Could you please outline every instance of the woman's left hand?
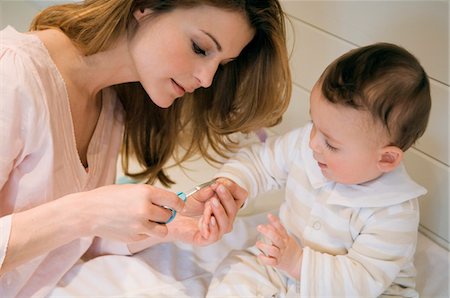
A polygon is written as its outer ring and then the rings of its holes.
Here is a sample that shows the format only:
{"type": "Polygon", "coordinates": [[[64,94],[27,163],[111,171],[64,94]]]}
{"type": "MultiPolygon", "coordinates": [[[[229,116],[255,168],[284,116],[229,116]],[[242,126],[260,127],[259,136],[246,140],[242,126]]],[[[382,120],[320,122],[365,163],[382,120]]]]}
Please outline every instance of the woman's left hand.
{"type": "Polygon", "coordinates": [[[247,198],[248,194],[246,190],[231,180],[224,178],[218,178],[216,183],[210,187],[215,191],[215,195],[205,204],[205,208],[200,222],[200,229],[203,237],[208,239],[210,231],[208,227],[214,219],[218,224],[220,237],[227,233],[232,231],[234,221],[237,214],[247,198]]]}

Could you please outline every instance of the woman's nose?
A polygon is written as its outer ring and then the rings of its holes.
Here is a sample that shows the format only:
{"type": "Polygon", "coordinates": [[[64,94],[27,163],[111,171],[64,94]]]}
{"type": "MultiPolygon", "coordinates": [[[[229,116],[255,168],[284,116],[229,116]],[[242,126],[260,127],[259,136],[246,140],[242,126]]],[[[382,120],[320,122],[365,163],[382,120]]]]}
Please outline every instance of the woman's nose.
{"type": "Polygon", "coordinates": [[[211,86],[213,79],[218,67],[218,63],[214,63],[210,62],[212,63],[204,64],[198,68],[198,70],[195,76],[199,83],[201,87],[207,88],[211,86]]]}

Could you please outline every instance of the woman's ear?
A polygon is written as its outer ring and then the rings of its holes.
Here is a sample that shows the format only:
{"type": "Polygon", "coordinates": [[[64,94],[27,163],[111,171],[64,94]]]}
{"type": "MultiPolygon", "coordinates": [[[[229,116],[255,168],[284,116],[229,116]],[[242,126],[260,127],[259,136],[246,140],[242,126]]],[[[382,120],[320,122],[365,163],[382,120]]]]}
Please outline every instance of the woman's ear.
{"type": "Polygon", "coordinates": [[[139,9],[136,9],[133,14],[137,22],[140,22],[144,17],[148,16],[151,12],[151,10],[147,8],[143,8],[139,9]]]}
{"type": "Polygon", "coordinates": [[[382,147],[380,154],[378,162],[378,167],[380,171],[386,173],[391,171],[395,169],[400,163],[403,159],[403,156],[404,152],[399,148],[395,146],[387,146],[383,148],[382,147]]]}

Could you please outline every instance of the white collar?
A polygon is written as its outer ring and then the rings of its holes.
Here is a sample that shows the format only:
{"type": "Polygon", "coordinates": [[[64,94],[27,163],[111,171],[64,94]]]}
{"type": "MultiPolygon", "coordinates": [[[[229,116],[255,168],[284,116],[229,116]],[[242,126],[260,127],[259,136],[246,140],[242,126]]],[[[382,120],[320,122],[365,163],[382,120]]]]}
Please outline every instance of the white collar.
{"type": "Polygon", "coordinates": [[[391,172],[384,174],[380,177],[372,181],[361,184],[351,185],[346,185],[334,182],[324,177],[317,163],[313,157],[313,153],[309,146],[309,140],[312,127],[310,122],[305,128],[305,133],[301,144],[301,154],[304,161],[306,173],[311,185],[315,189],[325,187],[330,190],[330,195],[326,202],[330,204],[342,205],[350,207],[382,207],[399,204],[408,200],[419,197],[427,192],[426,189],[419,185],[410,178],[402,163],[398,168],[391,172]]]}

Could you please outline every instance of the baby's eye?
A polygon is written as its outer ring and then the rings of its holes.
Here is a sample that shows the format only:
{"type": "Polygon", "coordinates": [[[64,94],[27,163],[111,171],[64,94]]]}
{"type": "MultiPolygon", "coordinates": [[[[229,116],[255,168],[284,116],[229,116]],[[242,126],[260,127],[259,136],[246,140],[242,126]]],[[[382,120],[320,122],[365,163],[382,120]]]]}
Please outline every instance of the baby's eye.
{"type": "Polygon", "coordinates": [[[339,149],[335,147],[334,147],[327,142],[329,141],[325,141],[326,147],[328,149],[331,151],[336,151],[339,149]]]}
{"type": "Polygon", "coordinates": [[[206,56],[206,51],[201,48],[194,42],[192,42],[192,48],[194,52],[195,53],[199,55],[206,56]]]}

